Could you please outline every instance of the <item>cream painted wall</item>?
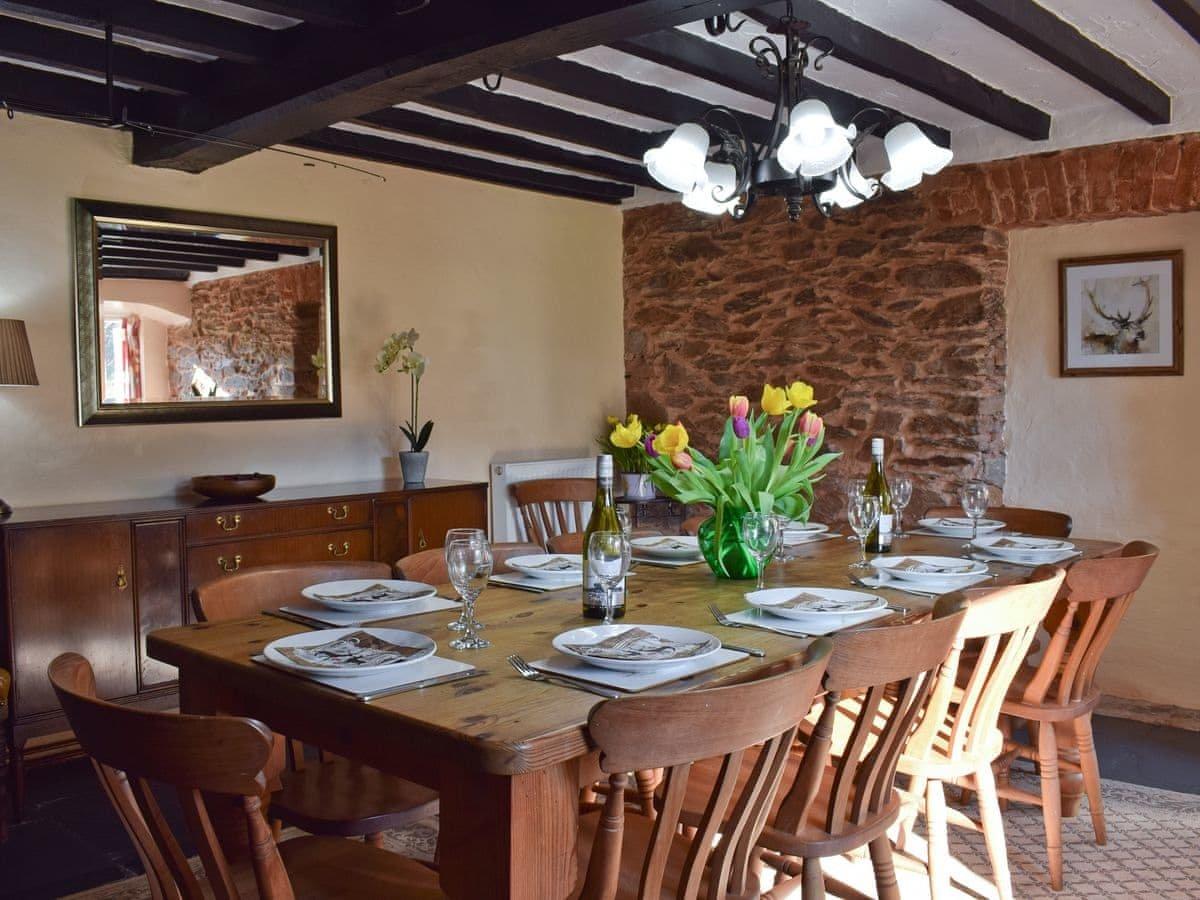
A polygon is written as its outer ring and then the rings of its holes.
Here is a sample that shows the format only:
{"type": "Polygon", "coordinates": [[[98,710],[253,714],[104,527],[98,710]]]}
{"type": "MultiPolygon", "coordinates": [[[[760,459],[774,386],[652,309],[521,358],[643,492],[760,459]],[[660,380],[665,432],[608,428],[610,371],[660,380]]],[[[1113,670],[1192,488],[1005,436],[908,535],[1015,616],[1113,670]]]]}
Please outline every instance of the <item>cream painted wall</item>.
{"type": "Polygon", "coordinates": [[[1009,389],[1006,402],[1008,465],[1005,503],[1031,505],[1066,510],[1075,517],[1075,535],[1122,540],[1144,539],[1159,545],[1162,554],[1111,645],[1098,676],[1105,692],[1118,696],[1200,709],[1200,585],[1192,569],[1200,557],[1200,492],[1195,477],[1200,420],[1196,415],[1200,376],[1200,212],[1177,215],[1025,230],[1011,234],[1008,294],[1009,389]],[[1183,248],[1185,256],[1185,376],[1078,378],[1058,378],[1058,258],[1110,254],[1183,248]]]}
{"type": "Polygon", "coordinates": [[[4,125],[0,156],[0,316],[26,319],[41,386],[0,390],[0,495],[16,506],[170,494],[194,473],[256,471],[276,472],[282,485],[305,485],[395,475],[404,386],[399,376],[377,376],[371,362],[386,333],[415,326],[431,362],[422,390],[422,414],[435,419],[430,476],[486,480],[491,459],[515,455],[590,453],[595,429],[606,412],[624,408],[621,219],[618,209],[379,165],[388,182],[262,152],[198,176],[130,166],[127,137],[103,130],[20,116],[4,125]],[[343,419],[79,428],[75,423],[70,204],[72,196],[335,224],[339,229],[343,419]]]}

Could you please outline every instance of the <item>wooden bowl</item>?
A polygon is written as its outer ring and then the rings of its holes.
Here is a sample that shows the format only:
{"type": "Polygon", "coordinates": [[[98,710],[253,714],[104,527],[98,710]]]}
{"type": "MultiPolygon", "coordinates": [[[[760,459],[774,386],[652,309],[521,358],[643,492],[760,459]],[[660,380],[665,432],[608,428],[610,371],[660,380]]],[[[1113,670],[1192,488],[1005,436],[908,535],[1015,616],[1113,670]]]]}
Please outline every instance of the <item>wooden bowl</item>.
{"type": "Polygon", "coordinates": [[[210,498],[220,500],[249,500],[273,490],[276,484],[276,476],[268,474],[252,473],[250,474],[235,474],[195,476],[192,480],[192,489],[197,493],[210,498]]]}

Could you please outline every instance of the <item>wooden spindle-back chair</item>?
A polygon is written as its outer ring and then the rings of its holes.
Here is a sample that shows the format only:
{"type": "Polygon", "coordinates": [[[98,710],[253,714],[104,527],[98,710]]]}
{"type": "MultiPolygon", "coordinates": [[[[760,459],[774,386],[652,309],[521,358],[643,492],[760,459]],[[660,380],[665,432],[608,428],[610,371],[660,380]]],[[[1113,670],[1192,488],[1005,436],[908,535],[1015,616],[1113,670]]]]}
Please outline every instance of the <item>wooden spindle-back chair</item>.
{"type": "Polygon", "coordinates": [[[1137,540],[1101,558],[1081,560],[1068,568],[1062,591],[1045,618],[1044,627],[1050,637],[1041,661],[1026,663],[1017,674],[1001,712],[1005,715],[1029,723],[1031,744],[1018,743],[1010,738],[1006,763],[1018,756],[1037,761],[1040,778],[1040,795],[1009,786],[1006,765],[999,780],[999,794],[1003,799],[1038,804],[1043,810],[1052,889],[1061,889],[1063,882],[1060,769],[1082,774],[1097,844],[1107,843],[1099,767],[1092,734],[1091,717],[1102,697],[1094,682],[1097,666],[1159,553],[1157,546],[1137,540]],[[1056,727],[1070,734],[1079,759],[1061,758],[1056,727]]]}
{"type": "MultiPolygon", "coordinates": [[[[395,567],[398,576],[405,579],[420,581],[435,585],[443,585],[449,582],[449,575],[445,560],[445,548],[435,548],[411,554],[397,561],[395,567]]],[[[526,542],[502,542],[491,545],[493,560],[493,573],[499,574],[513,571],[507,564],[507,560],[516,556],[544,553],[544,548],[537,544],[526,542]]]]}
{"type": "Polygon", "coordinates": [[[587,523],[584,504],[590,504],[596,499],[596,481],[588,478],[554,478],[524,481],[513,485],[514,496],[519,509],[527,540],[548,549],[551,537],[572,532],[582,532],[587,523]]]}
{"type": "Polygon", "coordinates": [[[69,723],[85,752],[90,756],[101,783],[138,853],[155,900],[199,900],[206,895],[155,796],[154,785],[175,789],[189,835],[199,855],[211,895],[219,900],[258,897],[268,900],[346,896],[438,897],[435,874],[411,860],[364,844],[332,838],[304,837],[277,844],[262,812],[267,780],[264,770],[272,754],[272,734],[262,723],[246,718],[197,716],[138,710],[97,699],[93,671],[86,658],[70,652],[53,660],[48,674],[69,723]],[[229,858],[215,837],[209,804],[220,803],[235,811],[246,827],[246,859],[229,858]]]}
{"type": "MultiPolygon", "coordinates": [[[[1065,538],[1070,536],[1074,523],[1069,515],[1057,511],[996,505],[988,507],[986,518],[1001,521],[1012,531],[1034,535],[1065,538]]],[[[924,518],[964,518],[963,508],[957,506],[943,506],[927,508],[924,518]]]]}
{"type": "Polygon", "coordinates": [[[1026,584],[964,591],[968,606],[957,639],[940,673],[922,719],[900,761],[899,770],[911,776],[909,791],[912,803],[919,807],[923,798],[927,823],[930,885],[934,900],[950,896],[948,821],[983,830],[1000,900],[1012,900],[1012,889],[1003,829],[992,765],[1004,752],[1004,738],[998,727],[1001,705],[1062,582],[1063,570],[1046,566],[1034,573],[1026,584]],[[961,814],[948,815],[943,787],[947,783],[969,787],[978,792],[982,825],[978,825],[961,814]],[[963,650],[970,641],[972,654],[964,659],[963,650]]]}
{"type": "Polygon", "coordinates": [[[803,665],[787,660],[750,681],[678,694],[634,696],[600,703],[589,715],[589,735],[601,751],[600,768],[609,775],[609,790],[602,811],[581,817],[581,870],[587,873],[574,896],[590,900],[632,897],[693,900],[703,892],[712,899],[758,896],[757,885],[751,884],[751,869],[757,838],[776,791],[798,726],[810,708],[825,668],[831,644],[824,639],[814,642],[803,665]],[[656,819],[625,815],[624,790],[629,770],[665,769],[661,808],[656,819]],[[719,757],[719,771],[696,829],[688,837],[678,832],[694,761],[719,757]],[[752,758],[751,776],[738,785],[745,758],[752,758]]]}
{"type": "MultiPolygon", "coordinates": [[[[276,734],[278,760],[268,769],[278,776],[278,788],[271,797],[271,817],[318,835],[359,836],[379,846],[384,831],[408,825],[438,813],[438,797],[435,791],[368,766],[321,753],[322,766],[307,766],[303,742],[290,741],[287,771],[283,763],[285,739],[276,734]]],[[[251,568],[207,582],[192,590],[192,603],[197,621],[216,622],[249,617],[301,599],[300,590],[311,585],[340,580],[392,578],[392,567],[382,562],[319,562],[251,568]]]]}

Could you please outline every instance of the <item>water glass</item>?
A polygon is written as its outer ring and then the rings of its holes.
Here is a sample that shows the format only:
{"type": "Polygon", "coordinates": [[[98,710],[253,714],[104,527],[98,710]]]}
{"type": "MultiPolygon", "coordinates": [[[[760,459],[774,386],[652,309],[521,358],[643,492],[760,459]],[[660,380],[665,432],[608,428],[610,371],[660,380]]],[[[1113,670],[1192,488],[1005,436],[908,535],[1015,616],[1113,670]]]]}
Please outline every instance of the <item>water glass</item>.
{"type": "MultiPolygon", "coordinates": [[[[451,528],[446,533],[443,546],[444,556],[447,566],[447,572],[449,568],[449,557],[448,552],[451,544],[459,540],[472,540],[486,543],[487,539],[485,532],[481,529],[473,528],[451,528]]],[[[463,606],[457,619],[448,624],[449,630],[459,632],[464,630],[466,622],[466,612],[463,606]]],[[[476,628],[483,628],[482,624],[476,623],[476,628]]]]}
{"type": "Polygon", "coordinates": [[[741,527],[743,541],[754,556],[758,563],[757,590],[763,589],[764,583],[765,568],[778,546],[781,534],[779,519],[774,514],[749,512],[743,517],[741,527]]]}
{"type": "Polygon", "coordinates": [[[478,636],[477,631],[480,626],[475,617],[476,602],[492,573],[493,562],[491,550],[486,540],[482,541],[468,539],[454,541],[445,549],[451,583],[462,599],[464,606],[464,627],[460,637],[450,641],[450,647],[459,650],[481,649],[490,646],[490,642],[478,636]]]}
{"type": "Polygon", "coordinates": [[[867,536],[878,523],[880,514],[880,499],[875,496],[860,496],[851,498],[848,503],[847,516],[849,524],[857,537],[860,549],[860,560],[852,568],[863,570],[870,568],[866,555],[865,545],[867,536]]]}
{"type": "Polygon", "coordinates": [[[903,537],[902,522],[903,512],[911,500],[913,487],[911,478],[905,475],[895,475],[890,484],[893,505],[895,512],[895,520],[893,532],[893,539],[903,537]]]}
{"type": "Polygon", "coordinates": [[[625,504],[617,504],[615,510],[616,515],[621,531],[626,535],[630,535],[632,528],[632,519],[629,505],[625,504]]]}
{"type": "Polygon", "coordinates": [[[595,531],[590,537],[587,550],[589,573],[595,576],[604,590],[604,625],[613,625],[614,605],[613,591],[629,571],[631,557],[631,545],[627,533],[614,531],[595,531]]]}
{"type": "Polygon", "coordinates": [[[984,481],[973,480],[964,484],[960,491],[960,498],[963,511],[972,520],[972,530],[971,541],[963,546],[964,551],[969,552],[973,549],[973,544],[977,536],[978,522],[987,511],[989,499],[988,485],[984,481]]]}

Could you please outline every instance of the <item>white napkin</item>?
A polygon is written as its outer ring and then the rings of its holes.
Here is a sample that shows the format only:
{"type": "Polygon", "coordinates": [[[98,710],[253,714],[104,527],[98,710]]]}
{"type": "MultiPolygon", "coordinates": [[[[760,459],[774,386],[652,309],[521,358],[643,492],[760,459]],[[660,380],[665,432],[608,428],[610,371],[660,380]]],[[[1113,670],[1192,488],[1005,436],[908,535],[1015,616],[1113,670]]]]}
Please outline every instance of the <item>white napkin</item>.
{"type": "Polygon", "coordinates": [[[892,610],[883,607],[878,609],[840,615],[823,614],[802,619],[794,619],[775,616],[756,608],[748,609],[726,615],[733,621],[768,629],[790,636],[799,637],[826,635],[894,614],[892,610]]]}
{"type": "Polygon", "coordinates": [[[642,671],[632,672],[602,668],[564,655],[558,655],[529,663],[535,669],[613,688],[625,692],[636,693],[721,667],[748,658],[748,654],[723,648],[701,659],[648,668],[642,671]]]}
{"type": "Polygon", "coordinates": [[[473,665],[455,660],[432,656],[417,662],[398,666],[392,671],[356,677],[335,677],[312,674],[282,667],[271,662],[261,655],[251,656],[251,660],[290,675],[312,681],[354,697],[365,702],[378,697],[400,692],[403,687],[427,680],[475,670],[473,665]]]}
{"type": "Polygon", "coordinates": [[[297,615],[337,627],[355,626],[408,617],[425,613],[459,608],[459,602],[439,596],[432,596],[409,601],[402,611],[383,614],[378,610],[367,607],[361,610],[349,611],[341,611],[323,608],[288,606],[281,607],[279,611],[297,615]]]}

